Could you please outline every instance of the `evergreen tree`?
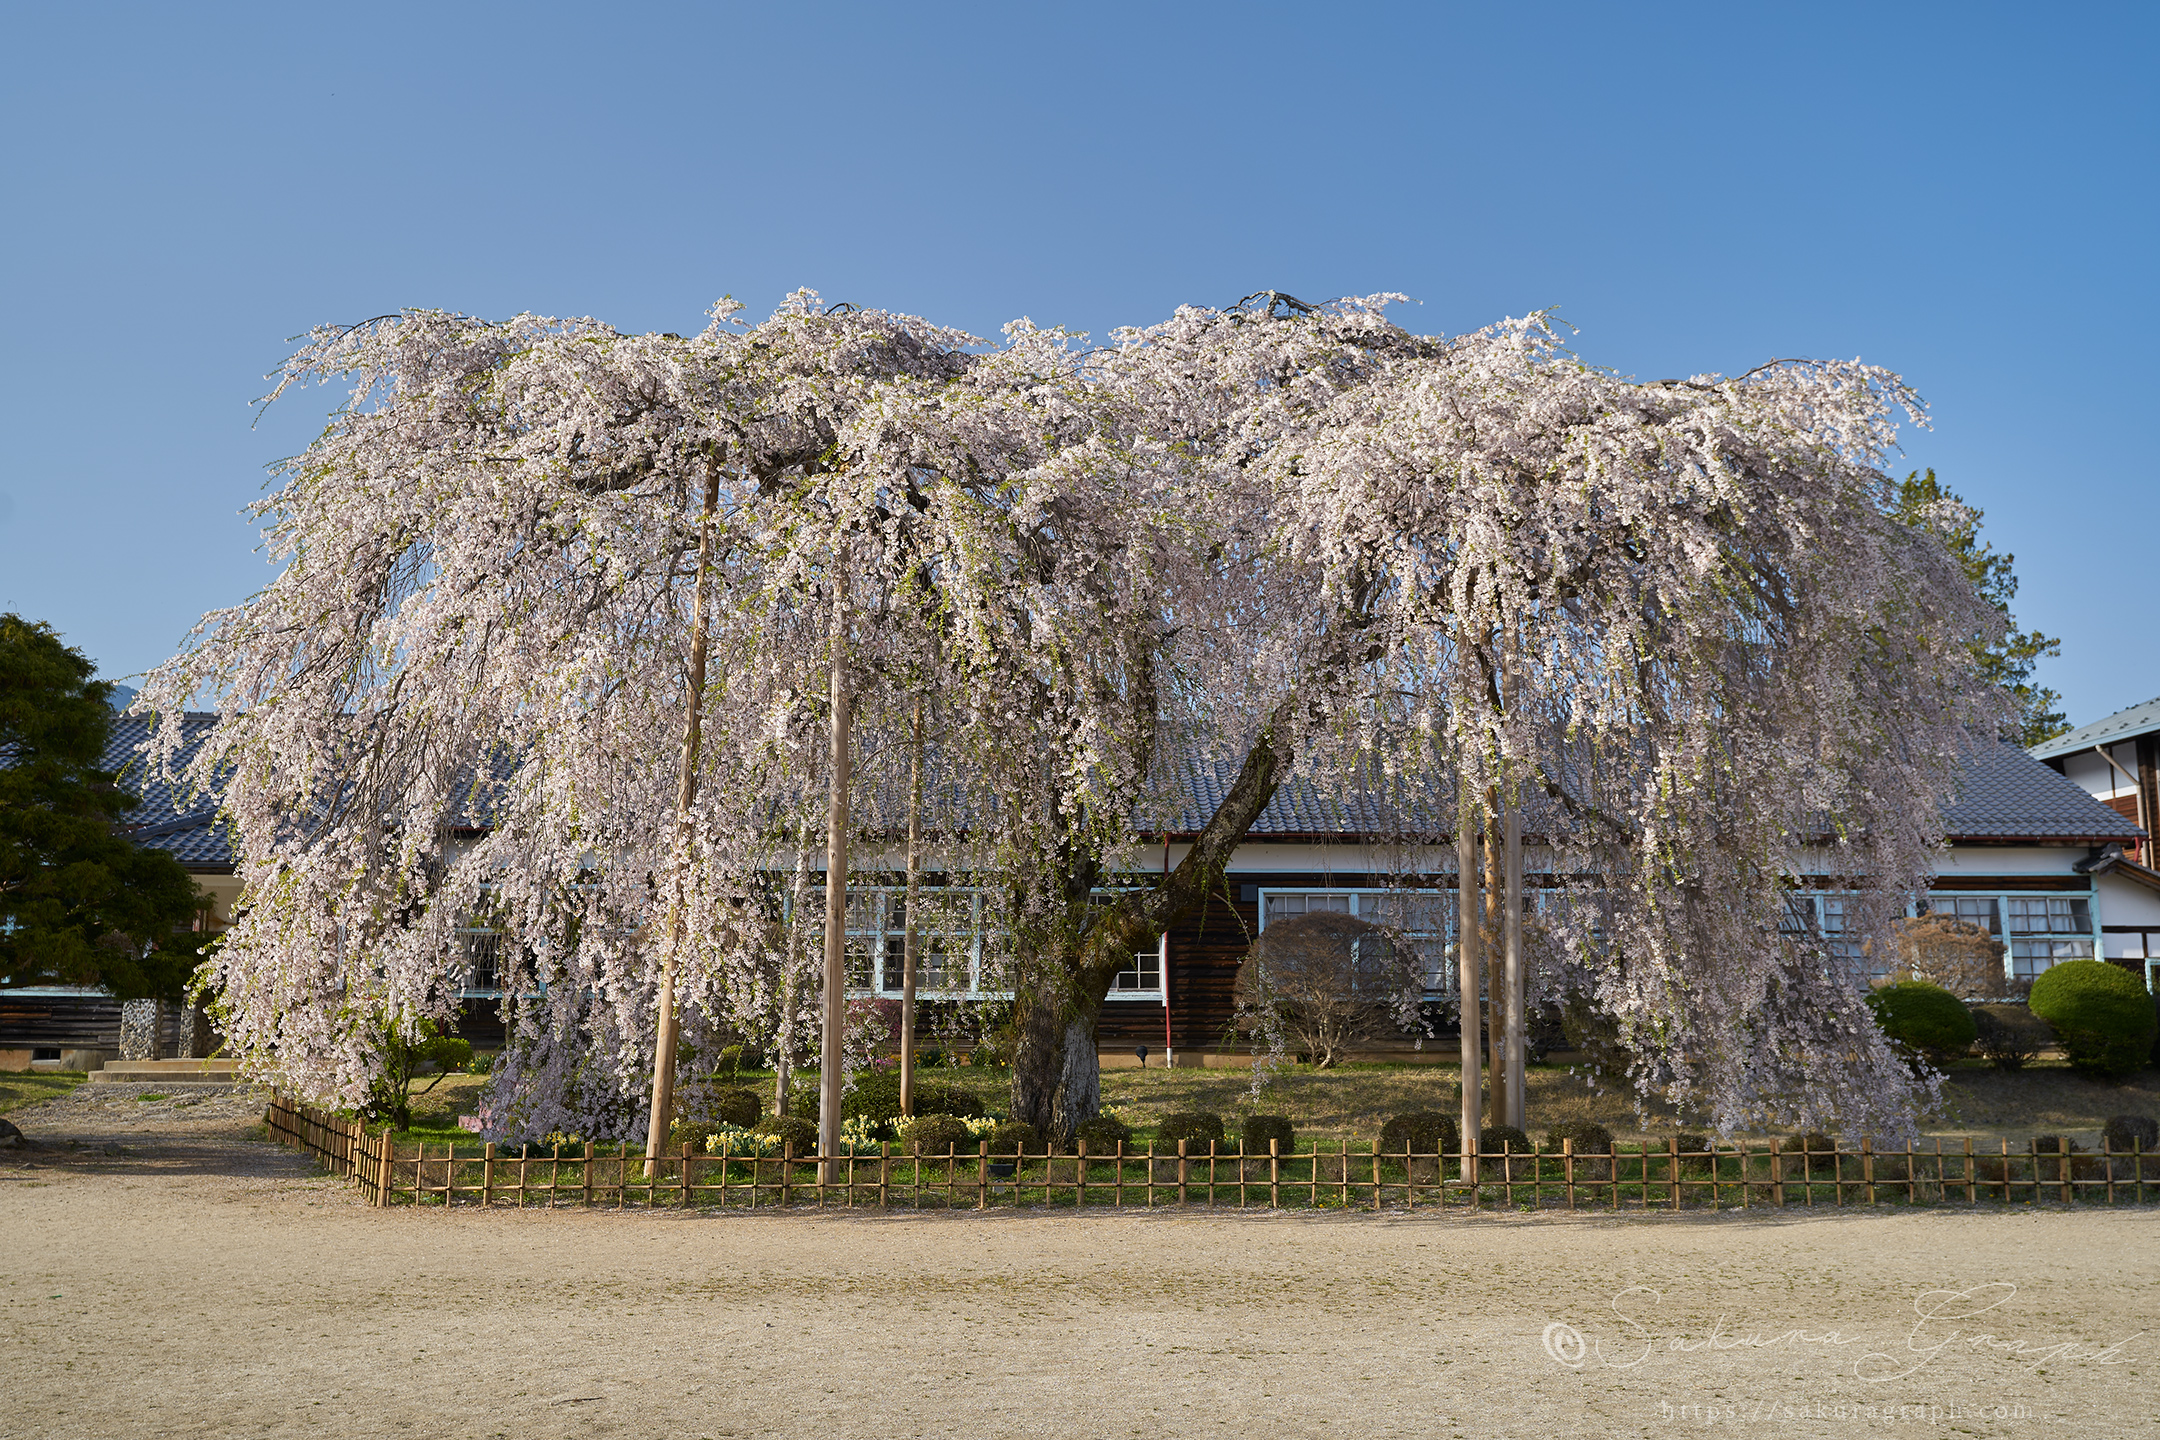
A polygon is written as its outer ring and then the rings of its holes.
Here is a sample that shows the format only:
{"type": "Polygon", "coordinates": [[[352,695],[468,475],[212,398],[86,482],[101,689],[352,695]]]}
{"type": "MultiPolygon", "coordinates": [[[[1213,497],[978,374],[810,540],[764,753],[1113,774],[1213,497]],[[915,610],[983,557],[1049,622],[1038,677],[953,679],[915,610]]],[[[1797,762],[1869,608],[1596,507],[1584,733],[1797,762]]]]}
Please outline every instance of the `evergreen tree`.
{"type": "Polygon", "coordinates": [[[2060,655],[2060,640],[2017,627],[2009,605],[2018,588],[2012,553],[1998,553],[1978,537],[1984,513],[1941,484],[1932,468],[1923,473],[1913,472],[1897,487],[1896,512],[1908,523],[1919,524],[1946,502],[1963,510],[1964,518],[1941,528],[1943,537],[1980,596],[2010,621],[1999,642],[1979,650],[1982,673],[2012,696],[2017,714],[2004,738],[2026,747],[2038,745],[2070,730],[2057,691],[2034,682],[2037,659],[2060,655]]]}
{"type": "Polygon", "coordinates": [[[111,683],[94,680],[94,664],[44,624],[0,614],[0,985],[59,984],[104,985],[122,998],[179,997],[198,962],[202,937],[186,929],[202,902],[192,879],[170,854],[136,845],[116,831],[116,821],[138,801],[98,766],[111,734],[111,683]]]}

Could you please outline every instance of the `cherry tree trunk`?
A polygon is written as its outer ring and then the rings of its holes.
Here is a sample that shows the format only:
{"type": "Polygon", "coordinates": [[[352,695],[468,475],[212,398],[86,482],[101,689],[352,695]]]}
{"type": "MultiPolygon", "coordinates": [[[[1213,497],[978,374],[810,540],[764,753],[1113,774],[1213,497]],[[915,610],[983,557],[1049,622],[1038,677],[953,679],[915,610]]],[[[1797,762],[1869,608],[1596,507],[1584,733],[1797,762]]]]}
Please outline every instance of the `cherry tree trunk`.
{"type": "Polygon", "coordinates": [[[1059,1144],[1069,1141],[1077,1125],[1101,1112],[1100,1074],[1095,1031],[1102,1001],[1098,998],[1079,1007],[1040,1003],[1024,1006],[1020,1015],[1011,1086],[1012,1118],[1033,1124],[1047,1139],[1059,1144]]]}

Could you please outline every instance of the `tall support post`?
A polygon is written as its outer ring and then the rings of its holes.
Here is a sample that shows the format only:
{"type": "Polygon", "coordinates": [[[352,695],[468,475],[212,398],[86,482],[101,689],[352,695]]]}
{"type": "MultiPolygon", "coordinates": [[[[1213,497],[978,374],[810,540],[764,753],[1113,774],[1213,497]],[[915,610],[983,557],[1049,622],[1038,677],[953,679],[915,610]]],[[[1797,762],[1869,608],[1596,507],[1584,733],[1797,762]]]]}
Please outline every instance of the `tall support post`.
{"type": "Polygon", "coordinates": [[[922,779],[925,716],[923,699],[918,695],[913,710],[911,734],[909,812],[904,912],[900,1052],[900,1109],[903,1116],[914,1116],[914,1085],[917,965],[918,906],[920,891],[922,779]]]}
{"type": "Polygon", "coordinates": [[[1484,1036],[1488,1079],[1484,1089],[1486,1112],[1495,1124],[1512,1124],[1508,1117],[1505,1031],[1504,912],[1506,894],[1502,864],[1501,789],[1495,785],[1485,792],[1482,870],[1484,885],[1483,928],[1480,939],[1484,974],[1484,1036]]]}
{"type": "Polygon", "coordinates": [[[1520,1129],[1527,1129],[1525,1017],[1525,984],[1523,946],[1524,883],[1519,789],[1512,781],[1503,789],[1503,910],[1502,939],[1504,958],[1506,1084],[1505,1123],[1520,1129]]]}
{"type": "Polygon", "coordinates": [[[709,647],[708,617],[714,518],[717,507],[719,479],[718,459],[708,459],[700,525],[697,573],[693,589],[694,614],[683,732],[680,750],[672,874],[670,880],[669,915],[659,995],[645,1173],[654,1176],[673,1121],[673,1092],[679,1031],[676,998],[678,960],[685,926],[687,868],[701,744],[702,709],[709,647]]]}
{"type": "Polygon", "coordinates": [[[1481,826],[1473,791],[1465,777],[1458,780],[1458,814],[1456,832],[1458,879],[1457,930],[1462,1095],[1460,1113],[1464,1183],[1474,1185],[1477,1180],[1476,1146],[1481,1128],[1480,975],[1479,940],[1482,920],[1478,880],[1478,839],[1481,826]]]}
{"type": "Polygon", "coordinates": [[[846,549],[842,546],[835,569],[830,688],[830,736],[824,939],[824,1001],[820,1069],[819,1184],[833,1184],[836,1176],[832,1159],[839,1146],[844,1078],[842,1044],[844,1037],[849,806],[848,795],[851,767],[851,723],[850,696],[844,672],[847,598],[846,549]]]}

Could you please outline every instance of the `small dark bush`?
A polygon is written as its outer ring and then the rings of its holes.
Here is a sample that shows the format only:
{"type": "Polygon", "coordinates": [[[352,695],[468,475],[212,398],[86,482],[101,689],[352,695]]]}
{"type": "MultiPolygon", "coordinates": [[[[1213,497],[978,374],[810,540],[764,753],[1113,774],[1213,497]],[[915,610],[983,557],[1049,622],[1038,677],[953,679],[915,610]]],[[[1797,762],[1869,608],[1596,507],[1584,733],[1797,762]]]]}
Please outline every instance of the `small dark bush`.
{"type": "Polygon", "coordinates": [[[1256,1114],[1245,1117],[1241,1125],[1240,1146],[1245,1154],[1266,1155],[1270,1153],[1270,1141],[1276,1142],[1282,1155],[1294,1151],[1295,1130],[1290,1119],[1286,1116],[1256,1114]]]}
{"type": "Polygon", "coordinates": [[[1683,1158],[1681,1163],[1683,1174],[1705,1174],[1715,1162],[1705,1157],[1709,1149],[1709,1138],[1699,1134],[1681,1133],[1672,1137],[1674,1146],[1683,1158]]]}
{"type": "Polygon", "coordinates": [[[2000,1070],[2017,1070],[2036,1056],[2051,1041],[2052,1033],[2046,1023],[2035,1016],[2026,1006],[2017,1004],[1980,1004],[1969,1007],[1976,1029],[1976,1050],[2000,1070]]]}
{"type": "Polygon", "coordinates": [[[1546,1145],[1549,1151],[1559,1152],[1563,1141],[1573,1141],[1573,1151],[1578,1154],[1611,1154],[1613,1150],[1613,1136],[1607,1128],[1594,1122],[1576,1121],[1553,1127],[1547,1131],[1546,1145]]]}
{"type": "MultiPolygon", "coordinates": [[[[875,1127],[892,1127],[900,1118],[900,1078],[896,1069],[859,1073],[843,1097],[842,1119],[862,1118],[875,1127]]],[[[971,1093],[952,1086],[922,1080],[918,1074],[914,1089],[914,1108],[917,1116],[942,1115],[980,1117],[985,1113],[982,1101],[971,1093]]]]}
{"type": "Polygon", "coordinates": [[[933,1046],[918,1050],[915,1059],[917,1070],[935,1069],[945,1065],[946,1053],[942,1048],[933,1046]]]}
{"type": "MultiPolygon", "coordinates": [[[[2064,1137],[2056,1136],[2035,1136],[2032,1141],[2033,1152],[2044,1155],[2052,1155],[2066,1153],[2066,1143],[2064,1137]]],[[[2068,1149],[2075,1150],[2074,1145],[2068,1149]]]]}
{"type": "Polygon", "coordinates": [[[1382,1153],[1392,1155],[1456,1152],[1459,1145],[1459,1129],[1454,1117],[1436,1112],[1412,1112],[1393,1116],[1382,1128],[1380,1142],[1382,1153]]]}
{"type": "Polygon", "coordinates": [[[1481,1154],[1536,1154],[1536,1148],[1523,1131],[1515,1127],[1502,1125],[1491,1125],[1481,1129],[1479,1135],[1479,1150],[1481,1154]]]}
{"type": "Polygon", "coordinates": [[[1076,1142],[1083,1142],[1091,1155],[1115,1154],[1118,1144],[1130,1144],[1133,1132],[1125,1123],[1110,1115],[1099,1114],[1081,1122],[1075,1127],[1074,1138],[1076,1142]]]}
{"type": "Polygon", "coordinates": [[[2149,1153],[2160,1148],[2160,1124],[2151,1117],[2139,1115],[2118,1115],[2107,1118],[2103,1127],[2104,1149],[2111,1151],[2128,1151],[2138,1147],[2149,1153]]]}
{"type": "Polygon", "coordinates": [[[1838,1166],[1833,1139],[1819,1132],[1811,1132],[1805,1135],[1788,1137],[1779,1148],[1785,1153],[1797,1155],[1807,1151],[1806,1166],[1809,1178],[1837,1178],[1838,1166]]]}
{"type": "Polygon", "coordinates": [[[1175,1153],[1180,1141],[1186,1142],[1188,1154],[1206,1154],[1211,1142],[1221,1149],[1225,1149],[1225,1128],[1219,1115],[1207,1112],[1173,1112],[1163,1116],[1158,1126],[1155,1149],[1163,1153],[1175,1153]]]}
{"type": "Polygon", "coordinates": [[[744,1087],[737,1087],[713,1091],[698,1108],[697,1117],[701,1122],[708,1120],[754,1130],[763,1118],[763,1099],[757,1091],[744,1087]]]}
{"type": "Polygon", "coordinates": [[[942,1156],[953,1150],[972,1155],[978,1151],[978,1143],[965,1124],[959,1118],[945,1114],[926,1114],[918,1117],[901,1129],[901,1141],[905,1147],[919,1154],[942,1156]]]}
{"type": "Polygon", "coordinates": [[[760,1133],[771,1134],[784,1145],[792,1143],[797,1156],[814,1155],[818,1153],[819,1140],[818,1127],[815,1123],[800,1116],[784,1116],[765,1121],[760,1127],[760,1133]]]}
{"type": "Polygon", "coordinates": [[[2092,960],[2075,960],[2053,966],[2035,980],[2029,1001],[2032,1012],[2051,1025],[2074,1069],[2116,1080],[2135,1072],[2146,1064],[2154,1044],[2155,1004],[2137,975],[2124,968],[2092,960]]]}
{"type": "Polygon", "coordinates": [[[1944,987],[1923,981],[1906,981],[1875,989],[1865,998],[1880,1030],[1916,1070],[1922,1062],[1939,1070],[1966,1052],[1976,1040],[1976,1024],[1963,1002],[1944,987]]]}
{"type": "Polygon", "coordinates": [[[1007,1120],[997,1125],[988,1136],[990,1152],[997,1155],[1012,1155],[1018,1153],[1043,1154],[1043,1141],[1039,1131],[1031,1124],[1021,1121],[1007,1120]]]}

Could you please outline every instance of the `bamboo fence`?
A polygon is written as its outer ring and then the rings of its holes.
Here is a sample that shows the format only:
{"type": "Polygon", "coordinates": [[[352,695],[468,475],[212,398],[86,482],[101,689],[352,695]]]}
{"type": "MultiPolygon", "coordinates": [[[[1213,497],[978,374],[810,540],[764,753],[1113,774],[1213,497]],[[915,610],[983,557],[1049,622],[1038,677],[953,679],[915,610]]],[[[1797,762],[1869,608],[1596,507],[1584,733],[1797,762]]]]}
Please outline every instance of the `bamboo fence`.
{"type": "Polygon", "coordinates": [[[455,1207],[768,1208],[799,1206],[972,1209],[1006,1206],[1122,1209],[1176,1205],[1237,1208],[1666,1211],[1869,1205],[2145,1204],[2160,1201],[2160,1156],[2142,1150],[2062,1153],[2035,1141],[2020,1149],[1945,1145],[1808,1149],[1801,1142],[1740,1141],[1684,1150],[1677,1141],[1610,1152],[1577,1152],[1570,1141],[1544,1152],[1414,1153],[1339,1142],[1251,1155],[1218,1146],[1104,1152],[992,1154],[987,1143],[925,1156],[883,1144],[875,1152],[833,1156],[705,1154],[688,1146],[650,1162],[632,1147],[409,1144],[278,1096],[264,1118],[273,1138],[312,1154],[333,1173],[354,1176],[370,1204],[455,1207]]]}

